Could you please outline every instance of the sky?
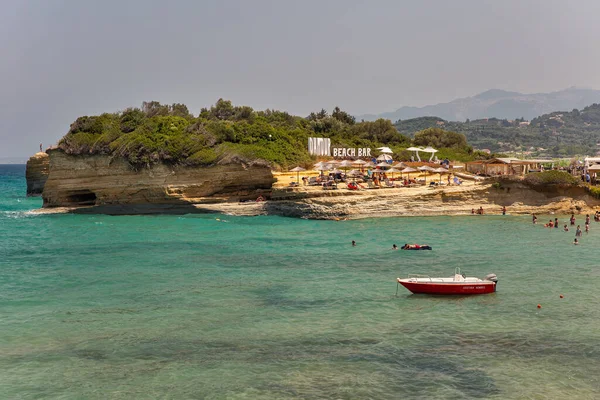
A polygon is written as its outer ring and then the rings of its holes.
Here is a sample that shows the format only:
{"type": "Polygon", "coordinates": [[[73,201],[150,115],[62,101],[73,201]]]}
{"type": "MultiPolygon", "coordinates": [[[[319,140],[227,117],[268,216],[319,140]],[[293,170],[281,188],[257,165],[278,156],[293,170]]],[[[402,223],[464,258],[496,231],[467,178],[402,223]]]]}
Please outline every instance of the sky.
{"type": "Polygon", "coordinates": [[[600,12],[599,0],[416,0],[412,1],[392,0],[160,0],[0,0],[0,158],[28,157],[39,150],[40,141],[46,147],[55,144],[78,116],[118,111],[150,100],[185,103],[194,114],[223,98],[258,109],[273,108],[300,115],[337,106],[353,114],[380,113],[404,106],[422,106],[469,96],[494,88],[529,93],[556,91],[572,86],[600,89],[600,24],[596,23],[600,12]]]}

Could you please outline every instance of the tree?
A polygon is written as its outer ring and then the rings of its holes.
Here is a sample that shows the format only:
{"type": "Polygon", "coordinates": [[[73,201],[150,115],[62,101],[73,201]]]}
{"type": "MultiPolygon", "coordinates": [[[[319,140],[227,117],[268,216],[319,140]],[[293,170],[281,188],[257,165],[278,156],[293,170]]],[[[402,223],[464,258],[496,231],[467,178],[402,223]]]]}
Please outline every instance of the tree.
{"type": "Polygon", "coordinates": [[[414,145],[421,146],[431,146],[437,148],[448,148],[469,149],[465,135],[458,133],[437,128],[429,128],[416,133],[413,141],[414,145]]]}
{"type": "Polygon", "coordinates": [[[159,103],[161,102],[155,101],[148,102],[142,102],[142,111],[149,117],[157,116],[158,115],[165,116],[169,115],[170,109],[168,105],[163,105],[159,103]]]}
{"type": "Polygon", "coordinates": [[[336,106],[333,111],[331,115],[334,118],[344,123],[351,125],[355,124],[356,121],[355,118],[346,112],[341,110],[340,108],[336,106]]]}
{"type": "Polygon", "coordinates": [[[193,118],[193,114],[192,116],[188,109],[188,108],[185,104],[177,103],[173,103],[170,107],[170,115],[175,116],[177,116],[185,118],[193,118]]]}
{"type": "Polygon", "coordinates": [[[210,111],[210,115],[214,118],[220,120],[226,120],[231,119],[234,115],[236,113],[231,101],[220,98],[215,105],[211,107],[210,111]]]}

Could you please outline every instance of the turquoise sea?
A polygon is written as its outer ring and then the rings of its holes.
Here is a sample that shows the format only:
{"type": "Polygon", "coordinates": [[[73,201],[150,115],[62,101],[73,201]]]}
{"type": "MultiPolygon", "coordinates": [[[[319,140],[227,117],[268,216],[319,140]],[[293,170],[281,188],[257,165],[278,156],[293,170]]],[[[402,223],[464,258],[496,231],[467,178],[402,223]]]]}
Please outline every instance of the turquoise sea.
{"type": "Polygon", "coordinates": [[[600,224],[593,222],[579,247],[572,245],[574,233],[532,225],[529,216],[483,216],[373,219],[349,221],[315,221],[274,217],[237,217],[222,215],[155,216],[35,215],[28,212],[41,206],[40,198],[25,198],[24,166],[0,166],[0,399],[599,399],[600,391],[600,224]],[[470,276],[499,275],[498,293],[461,298],[412,295],[400,286],[397,297],[395,278],[411,273],[450,276],[458,265],[470,276]],[[390,246],[410,242],[431,244],[433,251],[393,251],[390,246]]]}

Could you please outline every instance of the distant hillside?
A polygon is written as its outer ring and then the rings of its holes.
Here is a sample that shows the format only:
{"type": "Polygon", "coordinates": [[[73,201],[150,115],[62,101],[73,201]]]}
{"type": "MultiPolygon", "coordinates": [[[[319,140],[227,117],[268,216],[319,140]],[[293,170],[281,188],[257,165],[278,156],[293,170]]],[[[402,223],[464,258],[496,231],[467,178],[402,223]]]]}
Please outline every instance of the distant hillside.
{"type": "Polygon", "coordinates": [[[600,90],[576,88],[572,87],[564,90],[548,93],[524,94],[496,89],[489,90],[472,97],[456,99],[450,102],[422,107],[403,107],[393,112],[374,115],[370,114],[357,116],[357,120],[371,121],[380,118],[388,119],[394,121],[429,116],[435,116],[451,121],[464,121],[468,119],[496,118],[503,119],[509,119],[524,118],[529,120],[541,115],[557,110],[571,110],[575,108],[580,109],[590,104],[600,103],[600,90]]]}
{"type": "Polygon", "coordinates": [[[513,120],[493,118],[469,120],[465,122],[455,122],[436,117],[424,117],[397,121],[395,125],[399,132],[411,136],[416,132],[431,127],[436,127],[465,134],[469,143],[479,149],[489,149],[493,152],[521,152],[536,155],[559,156],[563,157],[578,154],[594,155],[597,150],[597,143],[600,143],[600,104],[593,104],[580,110],[576,110],[560,112],[556,111],[533,118],[530,123],[522,119],[513,120]]]}

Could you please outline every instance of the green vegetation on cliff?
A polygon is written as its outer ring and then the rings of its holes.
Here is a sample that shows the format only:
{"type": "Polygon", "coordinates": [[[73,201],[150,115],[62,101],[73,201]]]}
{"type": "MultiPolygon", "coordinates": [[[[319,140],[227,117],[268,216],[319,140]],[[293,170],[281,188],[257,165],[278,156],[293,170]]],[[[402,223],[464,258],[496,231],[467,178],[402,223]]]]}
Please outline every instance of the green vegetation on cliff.
{"type": "MultiPolygon", "coordinates": [[[[307,149],[308,137],[322,137],[331,138],[332,145],[351,147],[367,147],[374,149],[385,145],[390,147],[405,159],[410,158],[410,153],[401,151],[412,144],[411,140],[397,130],[389,120],[380,119],[372,122],[355,122],[354,117],[336,107],[331,114],[322,110],[305,118],[274,110],[256,111],[246,106],[235,106],[229,101],[220,99],[213,107],[202,109],[197,117],[193,116],[184,104],[163,105],[157,102],[145,102],[141,109],[131,108],[122,112],[80,117],[71,126],[69,132],[59,141],[59,147],[69,154],[104,154],[124,157],[133,165],[139,167],[159,162],[187,165],[210,165],[221,161],[236,160],[248,161],[265,160],[275,167],[286,168],[299,164],[307,165],[314,162],[307,149]]],[[[446,132],[439,129],[418,134],[414,141],[420,145],[448,147],[448,152],[460,158],[473,159],[472,149],[467,145],[464,135],[446,132]]]]}

